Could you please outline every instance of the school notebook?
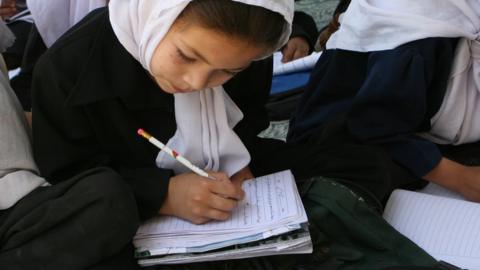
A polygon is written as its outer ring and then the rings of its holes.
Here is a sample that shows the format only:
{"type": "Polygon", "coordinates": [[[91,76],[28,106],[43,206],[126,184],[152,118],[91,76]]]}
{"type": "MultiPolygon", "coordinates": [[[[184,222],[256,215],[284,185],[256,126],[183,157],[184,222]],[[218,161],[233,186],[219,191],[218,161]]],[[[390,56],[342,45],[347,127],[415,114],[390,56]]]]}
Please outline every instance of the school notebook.
{"type": "Polygon", "coordinates": [[[307,216],[298,192],[293,176],[290,171],[284,171],[243,182],[243,188],[246,194],[245,198],[233,212],[231,218],[226,221],[215,221],[200,225],[196,225],[178,218],[161,216],[153,218],[142,225],[137,232],[133,242],[136,248],[136,254],[140,264],[144,266],[156,264],[186,263],[191,262],[220,260],[272,255],[296,253],[310,253],[312,249],[310,236],[306,228],[307,216]]]}
{"type": "Polygon", "coordinates": [[[397,190],[393,192],[387,203],[384,213],[385,220],[401,233],[417,244],[435,258],[466,269],[480,270],[480,204],[467,201],[459,195],[430,183],[424,190],[417,191],[397,190]]]}

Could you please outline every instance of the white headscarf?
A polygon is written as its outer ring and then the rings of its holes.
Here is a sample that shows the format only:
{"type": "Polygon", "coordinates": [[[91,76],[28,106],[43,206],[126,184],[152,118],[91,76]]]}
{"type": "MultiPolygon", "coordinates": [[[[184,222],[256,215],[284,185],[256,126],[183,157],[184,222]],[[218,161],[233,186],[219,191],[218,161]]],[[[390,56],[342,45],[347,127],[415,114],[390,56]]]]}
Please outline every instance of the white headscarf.
{"type": "Polygon", "coordinates": [[[46,46],[49,47],[62,35],[91,11],[95,9],[106,5],[107,1],[105,0],[27,0],[27,5],[33,17],[36,26],[46,46]]]}
{"type": "MultiPolygon", "coordinates": [[[[174,94],[175,114],[177,125],[177,130],[172,138],[167,142],[168,146],[180,153],[196,165],[207,170],[222,171],[231,176],[250,163],[250,154],[232,128],[243,118],[243,114],[221,86],[190,93],[174,94]]],[[[153,53],[157,46],[164,37],[179,15],[192,0],[173,0],[163,1],[141,0],[112,0],[109,5],[111,23],[114,31],[120,42],[132,56],[138,60],[146,70],[150,71],[150,65],[153,53]]],[[[231,0],[238,2],[263,7],[279,13],[284,16],[289,25],[279,47],[288,40],[294,11],[294,0],[231,0]]],[[[172,169],[178,174],[189,170],[161,151],[156,159],[158,167],[172,169]]]]}
{"type": "Polygon", "coordinates": [[[403,44],[417,40],[434,37],[444,37],[461,38],[457,48],[448,86],[441,108],[431,120],[432,129],[427,133],[421,135],[436,143],[445,144],[463,144],[480,140],[480,1],[476,0],[352,0],[351,4],[341,19],[341,28],[333,34],[327,43],[327,49],[340,49],[363,52],[393,49],[403,44]]]}
{"type": "Polygon", "coordinates": [[[370,0],[352,0],[347,10],[340,18],[341,28],[331,36],[327,43],[327,49],[340,49],[364,52],[385,50],[392,49],[408,42],[431,37],[464,37],[470,40],[479,40],[480,34],[480,1],[475,0],[370,0]]]}

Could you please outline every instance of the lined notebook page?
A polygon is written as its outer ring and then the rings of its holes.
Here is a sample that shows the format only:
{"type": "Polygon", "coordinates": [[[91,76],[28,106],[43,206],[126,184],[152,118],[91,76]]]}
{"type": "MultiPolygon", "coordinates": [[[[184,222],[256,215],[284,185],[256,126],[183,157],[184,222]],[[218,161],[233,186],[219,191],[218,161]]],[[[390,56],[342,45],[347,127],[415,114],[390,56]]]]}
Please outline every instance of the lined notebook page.
{"type": "Polygon", "coordinates": [[[420,190],[419,191],[419,192],[438,196],[443,197],[453,198],[454,199],[465,200],[467,199],[460,194],[459,194],[438,185],[434,183],[429,183],[427,186],[420,190]]]}
{"type": "Polygon", "coordinates": [[[173,235],[178,234],[185,235],[189,233],[228,232],[240,232],[246,229],[257,228],[267,228],[271,225],[289,221],[293,218],[298,221],[303,214],[298,207],[302,206],[298,192],[295,187],[294,179],[290,171],[284,171],[284,172],[273,174],[258,178],[254,181],[250,180],[244,182],[243,187],[246,194],[244,201],[239,204],[233,213],[231,218],[226,221],[220,222],[211,222],[200,225],[196,225],[178,218],[172,217],[157,217],[142,225],[136,234],[164,234],[173,235]]]}
{"type": "Polygon", "coordinates": [[[384,212],[384,218],[401,233],[421,247],[438,260],[443,260],[463,268],[472,269],[480,269],[480,204],[456,199],[436,196],[422,193],[403,190],[397,190],[392,193],[384,212]]]}

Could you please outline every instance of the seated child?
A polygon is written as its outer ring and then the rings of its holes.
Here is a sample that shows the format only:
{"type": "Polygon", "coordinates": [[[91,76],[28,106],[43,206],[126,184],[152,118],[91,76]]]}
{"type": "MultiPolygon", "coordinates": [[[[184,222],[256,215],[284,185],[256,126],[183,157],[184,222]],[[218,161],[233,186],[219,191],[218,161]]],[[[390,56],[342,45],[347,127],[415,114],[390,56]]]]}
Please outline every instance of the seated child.
{"type": "MultiPolygon", "coordinates": [[[[391,188],[413,184],[417,178],[434,182],[459,193],[474,201],[480,201],[480,169],[463,165],[452,160],[465,153],[455,146],[456,150],[440,152],[452,148],[438,145],[468,145],[470,158],[478,158],[478,146],[474,144],[480,140],[480,118],[476,116],[479,98],[478,67],[480,4],[475,1],[457,1],[453,0],[423,1],[396,0],[387,2],[375,1],[352,1],[341,22],[341,28],[328,40],[327,49],[318,62],[307,91],[292,121],[288,140],[292,143],[312,142],[332,150],[332,162],[342,168],[351,163],[357,164],[358,168],[371,183],[385,181],[391,182],[391,188]]],[[[377,190],[377,197],[384,201],[390,190],[377,190]]],[[[351,174],[350,178],[359,177],[351,174]]]]}
{"type": "MultiPolygon", "coordinates": [[[[44,178],[40,177],[36,165],[33,160],[30,142],[30,130],[20,105],[9,84],[6,69],[0,68],[0,206],[0,269],[5,270],[54,269],[100,269],[109,267],[109,258],[123,250],[132,253],[131,249],[125,248],[136,231],[138,216],[132,194],[123,182],[118,180],[118,174],[107,168],[93,168],[64,181],[60,185],[49,186],[44,178]]],[[[11,40],[12,35],[7,36],[4,23],[0,19],[0,41],[11,40]]],[[[118,259],[125,265],[136,266],[135,262],[128,256],[121,255],[118,259]]],[[[0,64],[4,60],[0,54],[0,64]]]]}

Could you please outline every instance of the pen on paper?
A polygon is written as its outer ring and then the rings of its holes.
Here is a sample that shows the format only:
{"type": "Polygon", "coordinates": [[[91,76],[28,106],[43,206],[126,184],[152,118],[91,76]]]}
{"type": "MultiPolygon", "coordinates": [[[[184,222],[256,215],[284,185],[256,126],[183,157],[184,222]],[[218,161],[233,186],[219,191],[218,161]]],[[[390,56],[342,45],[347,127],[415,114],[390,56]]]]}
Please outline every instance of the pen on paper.
{"type": "Polygon", "coordinates": [[[194,165],[188,160],[182,156],[177,152],[173,150],[164,144],[148,133],[142,129],[138,129],[137,133],[146,139],[151,143],[156,146],[160,149],[168,154],[175,159],[194,172],[201,176],[206,177],[211,179],[215,179],[214,177],[208,174],[208,173],[194,165]]]}

